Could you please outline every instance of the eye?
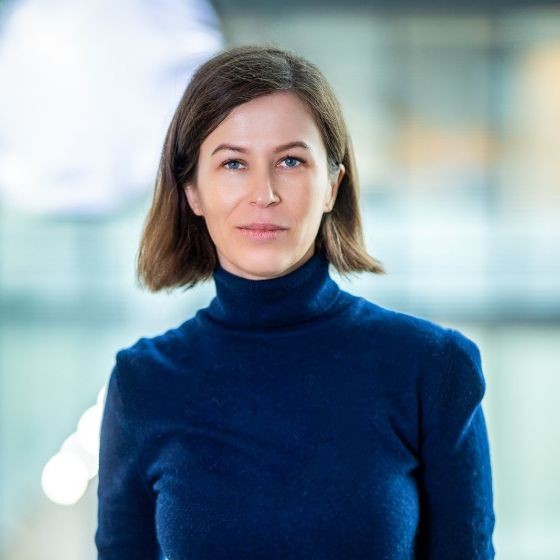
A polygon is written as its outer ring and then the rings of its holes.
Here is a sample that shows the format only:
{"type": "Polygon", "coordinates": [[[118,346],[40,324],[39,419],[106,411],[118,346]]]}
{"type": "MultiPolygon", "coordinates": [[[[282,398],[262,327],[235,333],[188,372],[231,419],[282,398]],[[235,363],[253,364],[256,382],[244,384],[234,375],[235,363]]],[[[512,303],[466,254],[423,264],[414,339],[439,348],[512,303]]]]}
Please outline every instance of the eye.
{"type": "Polygon", "coordinates": [[[223,167],[224,166],[227,168],[225,169],[233,170],[237,170],[240,168],[236,167],[229,167],[229,164],[237,164],[242,163],[238,160],[229,160],[223,163],[223,167]]]}
{"type": "MultiPolygon", "coordinates": [[[[290,161],[295,162],[304,163],[304,160],[291,156],[287,156],[281,161],[290,161]]],[[[292,165],[287,165],[287,167],[292,168],[298,167],[298,165],[296,164],[290,164],[292,165]]]]}

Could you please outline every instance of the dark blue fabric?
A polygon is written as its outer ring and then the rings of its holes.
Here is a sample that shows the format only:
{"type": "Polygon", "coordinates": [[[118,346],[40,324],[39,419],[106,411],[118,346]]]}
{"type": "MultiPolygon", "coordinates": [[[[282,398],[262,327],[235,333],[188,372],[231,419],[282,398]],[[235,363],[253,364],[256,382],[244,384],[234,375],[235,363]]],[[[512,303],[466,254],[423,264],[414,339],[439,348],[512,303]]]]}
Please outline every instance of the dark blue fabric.
{"type": "Polygon", "coordinates": [[[486,388],[478,346],[461,332],[415,316],[391,310],[344,291],[329,275],[329,264],[321,252],[290,273],[274,279],[252,280],[229,273],[218,265],[214,273],[217,297],[183,324],[153,338],[143,338],[119,352],[109,382],[102,424],[98,489],[98,525],[95,537],[99,560],[155,560],[160,549],[169,560],[236,559],[391,559],[469,560],[494,558],[492,539],[494,519],[489,443],[481,402],[486,388]]]}

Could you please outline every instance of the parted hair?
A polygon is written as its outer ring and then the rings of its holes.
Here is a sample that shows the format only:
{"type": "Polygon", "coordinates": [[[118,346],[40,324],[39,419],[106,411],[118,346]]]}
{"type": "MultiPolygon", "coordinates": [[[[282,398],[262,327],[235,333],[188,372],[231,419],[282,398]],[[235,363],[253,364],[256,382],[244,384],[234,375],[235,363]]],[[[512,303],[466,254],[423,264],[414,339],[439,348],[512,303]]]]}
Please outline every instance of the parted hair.
{"type": "Polygon", "coordinates": [[[145,220],[137,255],[137,278],[142,286],[153,292],[178,288],[186,289],[211,278],[218,259],[216,249],[206,226],[204,217],[196,215],[189,206],[183,187],[195,178],[200,146],[207,136],[224,120],[235,107],[263,95],[286,90],[292,91],[308,106],[325,144],[329,174],[338,173],[340,163],[344,164],[345,170],[332,211],[324,213],[315,241],[315,251],[321,251],[340,274],[359,272],[386,273],[382,263],[369,255],[365,248],[359,204],[359,185],[353,148],[340,105],[332,88],[318,67],[293,51],[282,49],[273,44],[239,46],[223,50],[198,67],[185,89],[167,130],[160,158],[151,206],[145,220]]]}

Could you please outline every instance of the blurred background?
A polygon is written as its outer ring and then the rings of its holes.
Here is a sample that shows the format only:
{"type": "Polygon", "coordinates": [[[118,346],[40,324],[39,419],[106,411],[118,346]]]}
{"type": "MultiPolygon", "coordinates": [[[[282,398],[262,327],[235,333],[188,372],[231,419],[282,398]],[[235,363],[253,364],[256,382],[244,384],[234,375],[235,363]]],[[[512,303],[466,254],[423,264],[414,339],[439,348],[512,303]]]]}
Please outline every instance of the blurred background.
{"type": "Polygon", "coordinates": [[[334,1],[206,0],[83,0],[0,0],[0,558],[12,560],[83,560],[95,558],[98,426],[106,383],[118,350],[144,336],[153,336],[183,322],[214,297],[213,282],[183,293],[149,295],[135,284],[134,265],[140,232],[151,198],[160,151],[168,123],[195,67],[222,48],[239,44],[269,42],[295,50],[317,64],[335,88],[343,107],[357,156],[368,252],[385,263],[387,276],[359,275],[347,280],[330,273],[343,289],[397,310],[421,316],[461,330],[479,344],[488,387],[483,403],[490,439],[496,511],[495,547],[500,560],[560,559],[560,29],[560,5],[554,2],[473,1],[437,2],[334,1]]]}

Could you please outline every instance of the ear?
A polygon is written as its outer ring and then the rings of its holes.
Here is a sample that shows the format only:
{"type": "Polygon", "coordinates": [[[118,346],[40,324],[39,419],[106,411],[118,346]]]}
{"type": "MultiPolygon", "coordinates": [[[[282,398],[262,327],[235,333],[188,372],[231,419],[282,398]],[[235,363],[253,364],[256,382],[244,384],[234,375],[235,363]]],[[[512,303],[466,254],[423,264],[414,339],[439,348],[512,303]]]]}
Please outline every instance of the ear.
{"type": "Polygon", "coordinates": [[[199,194],[197,189],[195,185],[191,183],[187,183],[183,188],[189,205],[192,209],[193,213],[201,217],[203,214],[199,198],[199,194]]]}
{"type": "Polygon", "coordinates": [[[342,163],[340,163],[338,173],[331,182],[331,195],[329,199],[325,205],[325,212],[329,212],[333,209],[336,199],[339,187],[342,180],[346,172],[345,167],[342,163]]]}

